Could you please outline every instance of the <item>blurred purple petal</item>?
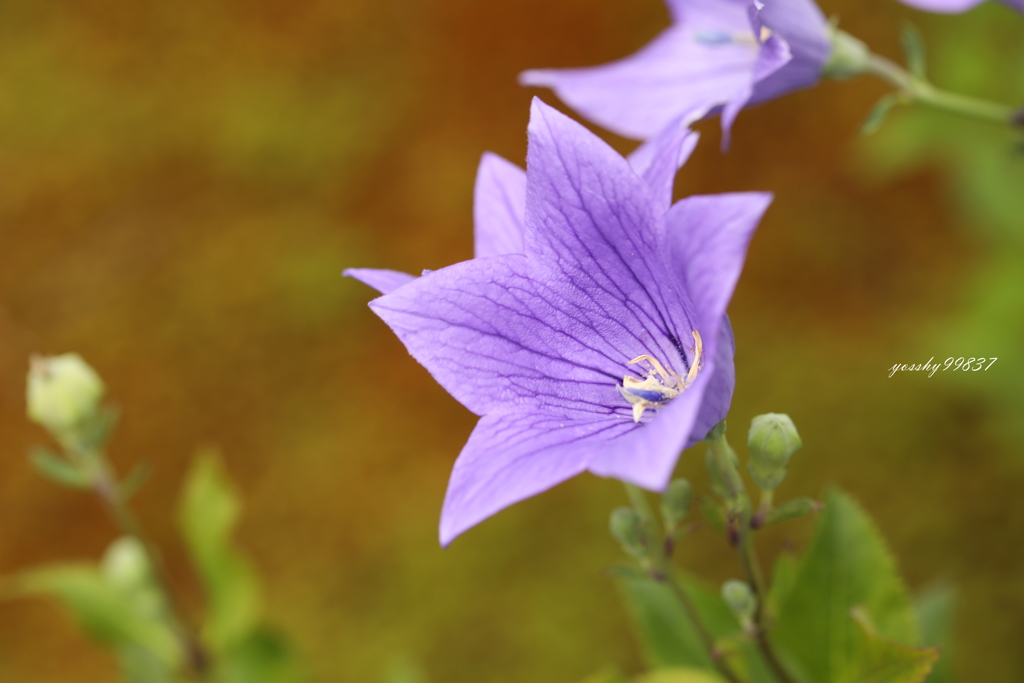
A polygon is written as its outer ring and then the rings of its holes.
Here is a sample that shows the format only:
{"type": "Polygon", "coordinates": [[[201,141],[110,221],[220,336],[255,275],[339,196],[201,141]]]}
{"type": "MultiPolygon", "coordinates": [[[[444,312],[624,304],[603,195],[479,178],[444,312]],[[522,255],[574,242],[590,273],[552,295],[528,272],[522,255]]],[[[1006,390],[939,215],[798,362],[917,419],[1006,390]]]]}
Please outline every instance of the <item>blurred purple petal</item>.
{"type": "Polygon", "coordinates": [[[483,257],[511,253],[521,253],[523,249],[523,217],[525,212],[526,174],[523,169],[495,154],[489,152],[484,154],[479,165],[475,184],[474,205],[475,257],[483,257]]]}
{"type": "Polygon", "coordinates": [[[383,269],[368,269],[350,268],[343,271],[343,276],[351,277],[377,290],[382,294],[386,294],[403,285],[415,280],[415,276],[403,272],[383,269]]]}
{"type": "Polygon", "coordinates": [[[656,211],[660,213],[666,212],[671,204],[674,182],[677,171],[685,164],[694,150],[699,139],[699,135],[689,130],[687,121],[679,119],[668,126],[662,131],[642,144],[627,157],[630,165],[647,183],[657,204],[656,211]]]}
{"type": "Polygon", "coordinates": [[[673,25],[632,56],[604,65],[590,68],[533,70],[520,74],[521,84],[553,88],[560,98],[584,116],[621,135],[647,140],[679,117],[698,118],[716,111],[723,111],[723,131],[727,139],[732,122],[745,104],[760,102],[816,83],[831,51],[827,22],[812,0],[765,0],[763,5],[752,0],[668,0],[673,25]]]}

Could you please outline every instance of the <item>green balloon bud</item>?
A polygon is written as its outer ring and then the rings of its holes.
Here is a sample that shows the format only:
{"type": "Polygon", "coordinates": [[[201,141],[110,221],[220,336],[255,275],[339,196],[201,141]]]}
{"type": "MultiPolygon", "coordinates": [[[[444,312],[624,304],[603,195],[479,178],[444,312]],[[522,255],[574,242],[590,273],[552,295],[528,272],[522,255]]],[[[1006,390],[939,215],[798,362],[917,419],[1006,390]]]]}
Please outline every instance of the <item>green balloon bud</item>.
{"type": "Polygon", "coordinates": [[[749,585],[743,581],[735,580],[729,580],[723,584],[721,592],[722,597],[732,612],[745,628],[751,626],[757,607],[757,599],[749,585]]]}
{"type": "Polygon", "coordinates": [[[58,356],[32,358],[27,383],[27,412],[30,419],[45,428],[59,438],[73,434],[98,414],[100,402],[104,392],[104,385],[97,373],[76,354],[66,354],[58,356]]]}
{"type": "Polygon", "coordinates": [[[692,486],[686,479],[676,479],[671,482],[661,498],[661,512],[667,528],[674,528],[685,519],[689,511],[692,497],[692,486]]]}
{"type": "Polygon", "coordinates": [[[755,417],[752,421],[748,436],[748,446],[751,456],[748,466],[749,471],[755,483],[762,489],[771,490],[777,487],[785,478],[787,465],[793,454],[802,447],[802,443],[794,424],[788,415],[771,413],[755,417]]]}
{"type": "Polygon", "coordinates": [[[634,509],[626,507],[619,507],[612,512],[610,519],[610,531],[612,535],[620,544],[625,552],[635,558],[644,558],[647,554],[646,534],[644,533],[642,521],[639,515],[634,509]]]}

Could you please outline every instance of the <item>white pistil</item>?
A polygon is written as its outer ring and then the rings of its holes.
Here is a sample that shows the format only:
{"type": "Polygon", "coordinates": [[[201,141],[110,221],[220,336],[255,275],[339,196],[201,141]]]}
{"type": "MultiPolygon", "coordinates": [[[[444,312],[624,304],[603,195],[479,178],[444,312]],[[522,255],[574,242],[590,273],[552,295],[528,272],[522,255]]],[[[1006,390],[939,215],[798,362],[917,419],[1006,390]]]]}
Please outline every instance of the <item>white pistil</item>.
{"type": "Polygon", "coordinates": [[[642,380],[630,375],[625,376],[621,385],[616,385],[620,394],[632,407],[634,422],[638,423],[646,409],[660,407],[687,389],[695,379],[702,366],[703,346],[700,334],[695,329],[692,333],[694,340],[694,355],[686,377],[682,378],[670,368],[666,368],[654,357],[645,354],[628,361],[630,365],[646,361],[651,368],[642,380]]]}

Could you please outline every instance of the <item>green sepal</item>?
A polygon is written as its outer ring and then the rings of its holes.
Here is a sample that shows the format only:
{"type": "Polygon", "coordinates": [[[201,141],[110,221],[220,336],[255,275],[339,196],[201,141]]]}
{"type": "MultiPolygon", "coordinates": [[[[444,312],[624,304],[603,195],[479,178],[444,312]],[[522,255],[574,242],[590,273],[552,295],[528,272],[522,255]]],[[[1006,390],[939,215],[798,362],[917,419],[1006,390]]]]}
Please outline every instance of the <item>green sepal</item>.
{"type": "Polygon", "coordinates": [[[824,507],[822,503],[809,498],[800,498],[791,500],[771,509],[760,522],[757,526],[762,527],[788,520],[796,519],[821,511],[824,507]]]}
{"type": "Polygon", "coordinates": [[[275,631],[264,627],[260,627],[253,630],[244,637],[219,654],[211,680],[215,683],[305,683],[310,678],[286,639],[275,631]]]}
{"type": "Polygon", "coordinates": [[[29,454],[29,462],[43,477],[56,484],[78,489],[87,489],[93,484],[93,477],[81,467],[52,451],[42,447],[33,447],[29,454]]]}

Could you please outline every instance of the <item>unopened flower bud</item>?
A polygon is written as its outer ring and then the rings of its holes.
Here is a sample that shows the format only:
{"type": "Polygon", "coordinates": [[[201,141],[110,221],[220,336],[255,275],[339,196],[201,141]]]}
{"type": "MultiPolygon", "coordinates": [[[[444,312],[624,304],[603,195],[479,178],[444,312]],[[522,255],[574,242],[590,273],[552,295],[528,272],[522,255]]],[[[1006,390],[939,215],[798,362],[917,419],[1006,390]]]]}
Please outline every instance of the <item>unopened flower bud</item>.
{"type": "Polygon", "coordinates": [[[647,555],[646,543],[642,520],[636,511],[627,507],[619,507],[612,512],[610,520],[610,530],[612,535],[620,544],[627,554],[639,559],[647,555]]]}
{"type": "Polygon", "coordinates": [[[32,357],[27,384],[27,407],[28,417],[57,436],[70,434],[97,414],[105,386],[97,373],[75,353],[49,357],[32,357]]]}
{"type": "Polygon", "coordinates": [[[729,580],[723,584],[721,594],[723,599],[744,628],[749,628],[752,624],[757,607],[757,599],[750,587],[747,583],[737,580],[729,580]]]}
{"type": "Polygon", "coordinates": [[[135,538],[128,536],[122,536],[109,545],[104,554],[102,562],[102,571],[104,576],[110,584],[125,587],[134,587],[145,583],[149,578],[150,571],[145,551],[140,542],[135,538]]]}
{"type": "Polygon", "coordinates": [[[674,528],[685,519],[689,511],[692,495],[692,486],[686,479],[676,479],[671,482],[661,498],[661,512],[667,528],[674,528]]]}
{"type": "Polygon", "coordinates": [[[770,413],[753,418],[748,436],[748,446],[751,456],[748,466],[749,471],[757,486],[766,490],[771,490],[777,487],[785,477],[788,463],[793,454],[802,447],[802,442],[789,415],[770,413]]]}

